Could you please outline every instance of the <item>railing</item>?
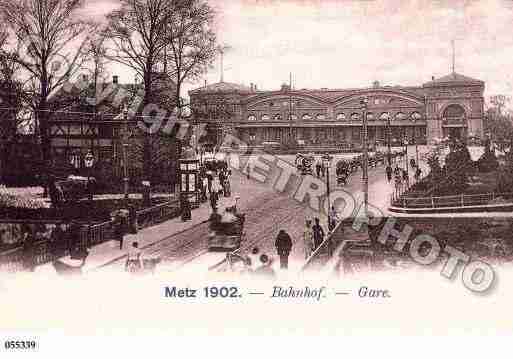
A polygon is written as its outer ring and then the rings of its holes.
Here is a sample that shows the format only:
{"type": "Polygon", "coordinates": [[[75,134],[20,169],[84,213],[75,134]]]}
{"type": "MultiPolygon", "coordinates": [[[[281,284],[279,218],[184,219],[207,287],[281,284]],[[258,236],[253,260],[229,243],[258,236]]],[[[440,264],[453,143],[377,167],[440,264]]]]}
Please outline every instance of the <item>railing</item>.
{"type": "Polygon", "coordinates": [[[149,226],[154,225],[175,217],[179,214],[180,208],[179,199],[175,199],[152,207],[137,211],[137,220],[139,228],[145,228],[149,226]]]}
{"type": "Polygon", "coordinates": [[[88,230],[88,234],[87,247],[91,247],[102,243],[107,241],[113,239],[113,221],[108,221],[102,223],[89,226],[88,230]]]}
{"type": "Polygon", "coordinates": [[[495,193],[491,193],[467,195],[463,194],[451,196],[446,196],[414,197],[408,197],[396,198],[393,202],[394,206],[399,206],[403,208],[430,208],[453,207],[464,207],[484,205],[489,204],[489,202],[501,197],[511,198],[513,197],[513,193],[495,193]]]}
{"type": "MultiPolygon", "coordinates": [[[[21,245],[15,248],[0,253],[0,272],[17,272],[25,270],[32,266],[37,266],[52,262],[57,259],[70,254],[71,246],[75,249],[88,248],[108,241],[113,239],[113,221],[106,221],[106,222],[90,225],[81,225],[78,239],[70,244],[67,239],[57,242],[46,239],[35,242],[30,246],[30,249],[24,249],[21,245]]],[[[173,200],[137,212],[138,221],[140,225],[139,228],[144,228],[162,222],[175,216],[179,213],[179,204],[178,200],[173,200]]],[[[63,221],[53,221],[50,223],[63,223],[63,221]]],[[[49,223],[44,221],[34,221],[38,223],[49,223]]],[[[25,221],[11,221],[14,222],[27,222],[25,221]]]]}
{"type": "Polygon", "coordinates": [[[12,273],[21,271],[25,269],[24,260],[24,252],[21,246],[13,249],[0,253],[0,272],[7,272],[12,273]]]}

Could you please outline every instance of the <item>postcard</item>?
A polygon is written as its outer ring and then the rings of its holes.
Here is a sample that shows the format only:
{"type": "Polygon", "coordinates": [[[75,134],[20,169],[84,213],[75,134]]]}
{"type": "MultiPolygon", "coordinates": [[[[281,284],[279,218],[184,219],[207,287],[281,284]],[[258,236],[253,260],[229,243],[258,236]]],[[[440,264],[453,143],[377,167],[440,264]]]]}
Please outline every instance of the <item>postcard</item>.
{"type": "MultiPolygon", "coordinates": [[[[1,354],[52,357],[110,355],[135,356],[311,356],[344,354],[368,357],[385,356],[386,338],[408,335],[443,339],[455,350],[451,356],[473,356],[481,353],[467,340],[457,347],[451,336],[511,334],[513,235],[513,119],[511,70],[513,5],[508,1],[294,0],[0,0],[0,60],[0,305],[0,350],[1,354]]],[[[438,346],[413,340],[392,345],[394,356],[434,357],[438,346]]]]}

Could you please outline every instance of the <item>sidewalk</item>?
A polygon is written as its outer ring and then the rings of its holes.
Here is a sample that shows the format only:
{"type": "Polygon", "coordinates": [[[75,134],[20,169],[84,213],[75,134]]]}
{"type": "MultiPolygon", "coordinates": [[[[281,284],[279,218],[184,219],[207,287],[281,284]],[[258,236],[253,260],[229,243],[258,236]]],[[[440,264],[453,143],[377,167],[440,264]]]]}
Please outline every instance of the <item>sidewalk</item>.
{"type": "MultiPolygon", "coordinates": [[[[192,220],[183,222],[180,217],[174,218],[157,225],[149,227],[139,230],[137,234],[128,234],[124,236],[123,249],[119,250],[119,242],[115,240],[109,241],[95,246],[91,248],[85,264],[82,268],[83,273],[89,272],[119,260],[126,256],[133,242],[138,241],[140,250],[166,238],[177,234],[207,221],[211,213],[210,203],[207,201],[192,211],[192,220]]],[[[234,196],[226,198],[221,197],[217,207],[222,208],[234,201],[234,196]]],[[[51,262],[37,268],[36,271],[41,272],[55,272],[51,262]]],[[[62,259],[65,261],[69,259],[69,256],[62,259]]]]}

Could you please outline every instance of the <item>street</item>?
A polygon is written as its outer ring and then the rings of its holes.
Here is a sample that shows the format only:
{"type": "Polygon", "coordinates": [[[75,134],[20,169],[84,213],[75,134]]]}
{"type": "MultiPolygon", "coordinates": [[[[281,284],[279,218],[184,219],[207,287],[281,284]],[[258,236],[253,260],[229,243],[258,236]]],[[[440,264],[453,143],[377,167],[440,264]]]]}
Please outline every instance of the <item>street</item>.
{"type": "MultiPolygon", "coordinates": [[[[294,199],[294,180],[298,180],[302,176],[294,176],[284,192],[279,192],[270,184],[275,183],[274,177],[263,183],[248,178],[245,174],[234,171],[231,179],[232,193],[232,198],[239,195],[238,210],[246,215],[245,234],[241,252],[246,253],[256,246],[261,252],[270,255],[274,260],[274,269],[279,267],[274,243],[279,230],[283,229],[288,232],[293,241],[289,266],[292,271],[299,270],[305,259],[305,253],[302,238],[303,229],[305,225],[305,219],[319,217],[326,232],[327,228],[326,216],[313,210],[305,203],[301,203],[294,199]]],[[[159,268],[163,271],[192,270],[194,266],[199,270],[205,270],[226,258],[224,253],[207,253],[207,240],[209,232],[208,223],[201,223],[181,232],[162,239],[144,249],[144,256],[153,256],[163,258],[159,268]]],[[[383,164],[379,164],[376,168],[369,168],[369,201],[371,205],[385,211],[389,203],[389,195],[393,185],[387,183],[383,164]]],[[[342,157],[348,157],[352,155],[337,155],[330,171],[330,184],[331,192],[341,189],[351,194],[361,194],[362,186],[362,169],[351,175],[346,186],[337,186],[334,168],[337,160],[342,157]]],[[[280,159],[293,163],[294,156],[280,156],[280,159]]],[[[361,205],[361,195],[357,200],[356,209],[361,205]]],[[[119,266],[124,264],[123,259],[113,264],[119,266]]]]}

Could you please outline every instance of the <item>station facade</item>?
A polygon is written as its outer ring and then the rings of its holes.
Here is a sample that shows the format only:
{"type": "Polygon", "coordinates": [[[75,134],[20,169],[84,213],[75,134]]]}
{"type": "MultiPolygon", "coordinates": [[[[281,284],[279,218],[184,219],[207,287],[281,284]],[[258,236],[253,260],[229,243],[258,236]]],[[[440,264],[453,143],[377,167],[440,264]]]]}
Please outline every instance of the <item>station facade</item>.
{"type": "Polygon", "coordinates": [[[230,132],[249,144],[257,146],[267,142],[288,143],[292,140],[307,146],[337,146],[343,144],[361,144],[363,111],[361,100],[366,99],[367,104],[365,112],[368,120],[368,143],[386,143],[389,134],[392,143],[432,143],[447,137],[466,138],[470,136],[483,138],[484,100],[485,82],[455,73],[432,80],[416,87],[382,86],[376,81],[370,88],[344,89],[297,90],[283,84],[279,91],[260,91],[253,84],[249,87],[237,84],[222,82],[204,86],[189,92],[195,122],[208,122],[210,128],[217,132],[218,139],[223,133],[230,132]]]}

